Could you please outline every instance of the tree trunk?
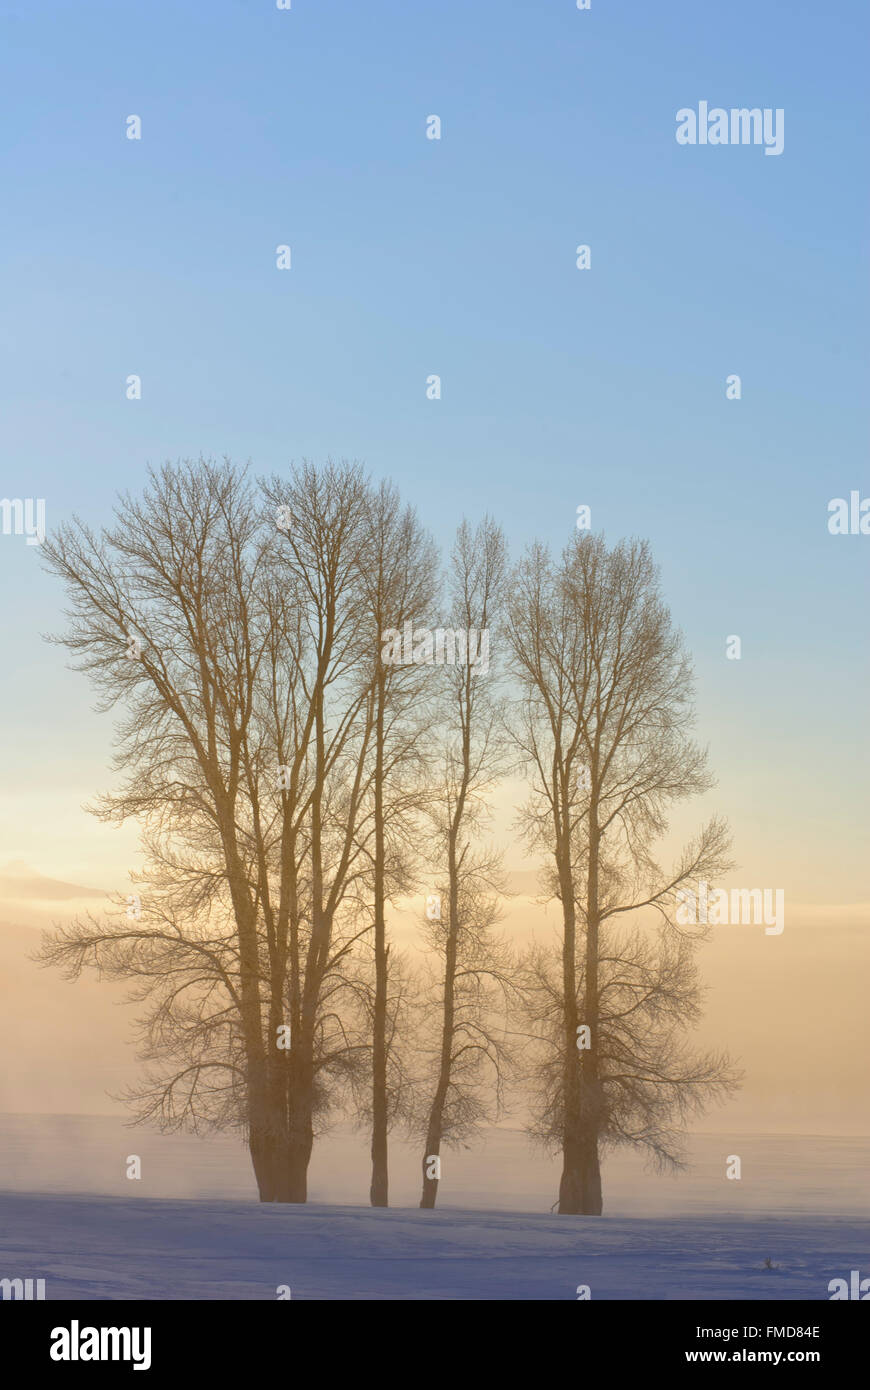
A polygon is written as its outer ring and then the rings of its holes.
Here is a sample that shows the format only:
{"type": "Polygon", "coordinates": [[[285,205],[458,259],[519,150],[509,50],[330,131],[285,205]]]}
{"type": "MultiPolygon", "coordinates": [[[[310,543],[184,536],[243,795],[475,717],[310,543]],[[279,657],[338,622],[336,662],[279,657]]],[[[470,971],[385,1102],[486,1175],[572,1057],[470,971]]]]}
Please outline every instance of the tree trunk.
{"type": "Polygon", "coordinates": [[[570,1053],[566,1058],[563,1086],[563,1167],[560,1181],[558,1214],[579,1214],[584,1211],[583,1148],[580,1107],[579,1064],[576,1048],[576,1028],[565,1041],[570,1053]]]}
{"type": "Polygon", "coordinates": [[[260,1202],[274,1202],[279,1159],[275,1144],[276,1136],[274,1126],[271,1122],[265,1071],[265,1057],[256,1055],[255,1048],[250,1047],[247,1072],[248,1116],[248,1144],[258,1188],[260,1202]]]}
{"type": "Polygon", "coordinates": [[[307,1200],[307,1173],[313,1146],[313,1109],[314,1097],[313,1070],[304,1040],[300,1040],[300,1047],[291,1054],[288,1087],[288,1121],[279,1176],[277,1201],[304,1204],[307,1200]]]}
{"type": "Polygon", "coordinates": [[[286,1139],[282,1156],[279,1201],[304,1204],[307,1200],[307,1173],[313,1145],[313,1121],[315,1094],[314,1037],[318,1000],[331,932],[331,921],[323,911],[322,823],[323,770],[325,765],[323,695],[319,686],[315,694],[315,782],[311,803],[312,922],[302,990],[295,899],[290,911],[291,1005],[294,1031],[292,1035],[288,1069],[286,1139]]]}
{"type": "Polygon", "coordinates": [[[372,1166],[370,1190],[370,1204],[375,1207],[388,1207],[388,1122],[386,1084],[386,1026],[385,989],[386,959],[383,955],[376,962],[376,995],[373,1031],[373,1095],[371,1152],[372,1166]]]}
{"type": "Polygon", "coordinates": [[[583,1215],[600,1215],[603,1209],[601,1175],[600,1168],[598,1140],[598,1121],[596,1116],[584,1129],[581,1139],[581,1147],[579,1167],[581,1180],[580,1210],[583,1215]]]}
{"type": "Polygon", "coordinates": [[[274,1201],[278,1163],[276,1148],[277,1131],[270,1106],[268,1065],[262,1030],[256,911],[250,899],[249,887],[237,851],[234,828],[228,824],[230,813],[224,808],[222,834],[239,944],[240,983],[240,1010],[246,1060],[247,1119],[248,1141],[261,1202],[274,1201]]]}
{"type": "Polygon", "coordinates": [[[388,1207],[388,1109],[387,1086],[387,1026],[388,950],[385,928],[385,852],[383,795],[384,787],[384,719],[385,679],[381,676],[378,681],[376,728],[376,763],[374,785],[375,846],[374,891],[375,995],[373,1017],[373,1076],[370,1203],[374,1207],[388,1207]]]}
{"type": "Polygon", "coordinates": [[[438,1081],[427,1128],[426,1151],[423,1157],[423,1186],[420,1207],[430,1209],[435,1207],[439,1180],[427,1176],[428,1159],[440,1156],[443,1121],[443,1111],[451,1079],[455,1021],[455,998],[459,921],[459,869],[457,861],[457,839],[465,795],[465,781],[462,789],[448,842],[449,910],[448,932],[445,950],[445,962],[441,1054],[438,1081]]]}
{"type": "Polygon", "coordinates": [[[308,1118],[302,1117],[297,1125],[292,1125],[288,1137],[282,1171],[280,1195],[276,1200],[287,1203],[305,1204],[307,1200],[307,1175],[313,1144],[313,1133],[309,1108],[308,1118]]]}
{"type": "Polygon", "coordinates": [[[427,1133],[426,1148],[422,1161],[423,1180],[422,1193],[419,1207],[423,1209],[435,1209],[439,1179],[435,1177],[429,1177],[427,1172],[430,1158],[440,1156],[441,1132],[441,1100],[437,1097],[430,1117],[427,1133]]]}
{"type": "Polygon", "coordinates": [[[600,1215],[602,1211],[602,1195],[599,1153],[599,1138],[603,1117],[602,1113],[603,1101],[600,1079],[599,1056],[600,1047],[599,1028],[600,1017],[599,996],[599,921],[598,878],[600,835],[597,823],[597,804],[593,799],[589,814],[589,856],[587,889],[584,1021],[589,1027],[591,1046],[581,1054],[581,1210],[583,1214],[600,1215]]]}
{"type": "Polygon", "coordinates": [[[563,988],[564,1046],[562,1085],[562,1145],[563,1167],[560,1182],[558,1212],[562,1214],[579,1214],[583,1209],[581,1084],[581,1066],[577,1032],[579,1017],[577,1003],[576,962],[576,916],[571,855],[570,828],[565,820],[561,825],[557,816],[555,826],[559,846],[558,865],[563,917],[563,988]]]}

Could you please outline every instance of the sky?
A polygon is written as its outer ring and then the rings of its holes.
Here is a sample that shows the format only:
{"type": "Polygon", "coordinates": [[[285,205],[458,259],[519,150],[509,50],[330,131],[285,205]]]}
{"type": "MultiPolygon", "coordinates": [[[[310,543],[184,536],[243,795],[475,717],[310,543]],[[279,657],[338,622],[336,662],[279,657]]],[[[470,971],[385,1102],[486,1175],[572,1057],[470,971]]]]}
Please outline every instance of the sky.
{"type": "MultiPolygon", "coordinates": [[[[772,1027],[747,1041],[757,1077],[773,1064],[770,1035],[789,1022],[770,1085],[791,1092],[801,1081],[800,1038],[808,1010],[836,1017],[845,1049],[859,1048],[861,1005],[852,984],[868,966],[866,536],[828,533],[828,501],[870,491],[867,465],[867,62],[870,13],[862,3],[612,3],[400,2],[227,0],[138,4],[5,1],[0,8],[3,314],[0,318],[0,495],[45,498],[48,530],[75,511],[93,526],[108,520],[115,492],[141,487],[149,462],[224,453],[266,474],[302,458],[355,458],[395,481],[443,545],[461,519],[491,513],[504,527],[514,556],[535,536],[558,549],[571,537],[581,503],[607,538],[646,536],[661,567],[663,591],[696,663],[699,739],[707,744],[719,787],[675,818],[680,835],[715,810],[732,823],[737,884],[785,887],[788,921],[813,947],[803,965],[786,966],[789,935],[762,939],[772,1027]],[[699,104],[783,109],[784,151],[771,158],[758,146],[678,145],[675,113],[699,104]],[[813,959],[824,965],[825,993],[812,994],[813,959]],[[742,399],[726,399],[726,376],[741,376],[742,399]],[[730,635],[742,638],[741,660],[725,658],[730,635]],[[141,400],[126,399],[129,375],[141,377],[141,400]],[[579,244],[590,246],[590,269],[576,269],[579,244]],[[430,375],[441,376],[441,399],[426,398],[430,375]],[[141,140],[126,138],[130,115],[141,118],[141,140]],[[280,245],[291,247],[291,269],[276,268],[280,245]],[[425,135],[432,114],[441,118],[441,140],[425,135]]],[[[62,595],[22,536],[0,534],[6,653],[0,706],[6,736],[0,802],[0,860],[20,882],[28,873],[100,890],[120,888],[137,861],[135,827],[102,828],[81,809],[108,781],[112,720],[93,712],[91,692],[42,635],[62,628],[62,595]]],[[[710,1003],[732,1019],[751,1010],[746,958],[721,942],[710,1003]]],[[[28,927],[34,893],[2,903],[4,919],[28,927]]],[[[822,1067],[805,1120],[825,1111],[822,1067]]],[[[858,1091],[857,1071],[837,1108],[842,1126],[858,1091]]],[[[498,812],[506,827],[514,788],[506,787],[498,812]]]]}

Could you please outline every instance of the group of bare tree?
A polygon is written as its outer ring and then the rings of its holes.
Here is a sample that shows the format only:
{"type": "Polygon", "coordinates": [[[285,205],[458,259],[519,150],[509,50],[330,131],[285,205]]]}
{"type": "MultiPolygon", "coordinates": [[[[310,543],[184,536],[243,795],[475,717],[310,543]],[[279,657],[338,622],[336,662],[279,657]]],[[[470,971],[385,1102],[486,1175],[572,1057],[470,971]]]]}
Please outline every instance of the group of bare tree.
{"type": "Polygon", "coordinates": [[[711,881],[726,868],[726,828],[713,820],[668,871],[652,858],[672,802],[710,786],[703,752],[689,740],[693,678],[662,598],[648,546],[577,534],[556,561],[537,543],[513,569],[494,521],[460,525],[446,567],[415,511],[353,464],[305,465],[259,483],[229,462],[198,460],[155,470],[141,498],[120,497],[113,525],[97,534],[76,519],[44,544],[47,562],[67,588],[69,626],[60,639],[118,719],[115,787],[91,808],[104,820],[141,825],[144,869],[116,912],[77,920],[47,936],[40,957],[75,978],[85,967],[133,984],[144,1078],[127,1097],[137,1116],[166,1128],[240,1128],[246,1136],[261,1201],[304,1202],[314,1139],[333,1117],[351,1115],[371,1130],[371,1204],[388,1205],[388,1133],[397,1124],[421,1143],[422,1207],[435,1206],[442,1148],[458,1145],[500,1116],[513,1095],[530,1111],[529,1130],[563,1156],[559,1211],[601,1212],[600,1158],[610,1145],[632,1144],[662,1163],[678,1163],[686,1117],[738,1082],[727,1056],[696,1054],[685,1036],[698,1017],[697,932],[690,940],[674,919],[677,888],[698,877],[711,881]],[[506,882],[487,822],[500,781],[525,774],[530,792],[520,822],[561,920],[558,944],[515,949],[499,930],[506,882]],[[419,963],[392,949],[390,909],[422,893],[435,908],[420,915],[419,963]],[[429,635],[436,628],[465,635],[464,659],[439,661],[429,635]],[[475,660],[471,634],[485,634],[494,660],[475,660]],[[401,632],[404,661],[384,638],[401,632]],[[419,626],[429,637],[407,657],[419,626]]]}

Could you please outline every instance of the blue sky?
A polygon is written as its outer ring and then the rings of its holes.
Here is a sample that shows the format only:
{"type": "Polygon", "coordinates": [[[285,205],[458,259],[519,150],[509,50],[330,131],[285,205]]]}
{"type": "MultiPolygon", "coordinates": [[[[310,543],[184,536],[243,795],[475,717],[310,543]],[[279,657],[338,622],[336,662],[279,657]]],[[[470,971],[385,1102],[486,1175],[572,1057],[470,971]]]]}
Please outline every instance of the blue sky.
{"type": "MultiPolygon", "coordinates": [[[[140,486],[148,461],[223,452],[268,472],[301,457],[352,456],[396,480],[442,542],[462,516],[491,511],[504,525],[515,552],[536,534],[558,547],[570,536],[578,503],[591,504],[594,529],[649,537],[662,567],[665,594],[695,656],[699,677],[699,729],[722,783],[711,805],[731,818],[747,881],[788,885],[802,902],[866,902],[866,574],[870,538],[827,534],[827,500],[870,487],[866,465],[868,9],[861,3],[612,4],[536,3],[294,0],[288,13],[268,1],[10,4],[0,13],[4,289],[0,341],[0,494],[46,497],[49,527],[72,510],[99,524],[118,488],[140,486]],[[784,108],[785,149],[772,159],[758,147],[678,147],[676,110],[698,104],[784,108]],[[727,374],[740,373],[744,399],[725,401],[727,374]],[[742,636],[743,660],[725,661],[725,637],[742,636]],[[275,246],[292,246],[293,270],[275,270],[275,246]],[[592,270],[575,269],[576,244],[592,246],[592,270]],[[124,399],[128,374],[142,376],[142,401],[124,399]],[[125,139],[127,115],[142,117],[142,141],[125,139]],[[442,376],[442,400],[425,399],[428,374],[442,376]],[[442,140],[425,139],[426,116],[442,119],[442,140]]],[[[60,595],[20,537],[0,537],[8,657],[3,699],[9,781],[0,818],[10,857],[93,882],[109,841],[77,808],[105,782],[110,726],[90,712],[90,692],[39,634],[59,625],[60,595]]]]}

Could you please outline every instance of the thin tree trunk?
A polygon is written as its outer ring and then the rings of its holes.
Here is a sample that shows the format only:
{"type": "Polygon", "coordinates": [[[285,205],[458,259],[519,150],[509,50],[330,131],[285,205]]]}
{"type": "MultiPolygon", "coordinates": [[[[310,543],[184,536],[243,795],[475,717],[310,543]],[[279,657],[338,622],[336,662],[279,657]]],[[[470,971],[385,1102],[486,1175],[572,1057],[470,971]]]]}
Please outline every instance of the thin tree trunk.
{"type": "MultiPolygon", "coordinates": [[[[312,929],[307,951],[303,987],[299,1001],[298,1039],[291,1037],[291,1064],[289,1070],[287,1128],[285,1201],[304,1204],[307,1200],[307,1172],[313,1145],[313,1121],[315,1094],[314,1039],[318,1002],[332,931],[331,915],[324,910],[324,887],[322,845],[322,803],[326,762],[323,696],[323,686],[319,684],[314,696],[315,710],[315,776],[311,804],[312,929]]],[[[298,938],[293,917],[291,913],[291,955],[298,953],[298,938]]],[[[294,1000],[299,997],[297,988],[290,982],[294,1000]]],[[[294,970],[298,981],[298,966],[294,959],[294,970]]]]}
{"type": "Polygon", "coordinates": [[[267,1101],[272,1142],[268,1145],[273,1155],[274,1173],[274,1193],[272,1200],[280,1202],[288,1200],[285,1194],[286,1180],[284,1157],[286,1149],[288,1129],[288,1052],[278,1048],[278,1029],[284,1022],[281,1001],[281,984],[285,970],[286,952],[280,952],[278,965],[273,973],[272,990],[269,1013],[269,1029],[267,1059],[267,1101]]]}
{"type": "Polygon", "coordinates": [[[587,889],[587,917],[584,1016],[590,1030],[590,1048],[581,1053],[581,1092],[582,1150],[581,1163],[582,1185],[581,1209],[583,1214],[600,1215],[602,1211],[602,1194],[599,1152],[599,1139],[602,1120],[599,1057],[599,922],[598,877],[600,837],[597,822],[597,807],[593,801],[589,815],[589,855],[587,889]]]}
{"type": "MultiPolygon", "coordinates": [[[[307,1197],[307,1169],[313,1143],[312,1103],[302,1095],[300,1080],[301,1063],[305,1055],[302,1027],[302,1004],[301,1000],[296,831],[291,824],[287,829],[282,847],[282,856],[287,882],[286,924],[287,950],[284,968],[287,973],[290,1032],[290,1048],[285,1054],[285,1064],[279,1081],[283,1086],[284,1123],[282,1139],[277,1201],[290,1203],[305,1202],[307,1197]]],[[[283,996],[284,974],[273,986],[283,996]]]]}
{"type": "Polygon", "coordinates": [[[370,1204],[375,1207],[388,1207],[388,1111],[387,1088],[387,986],[388,950],[385,927],[385,852],[383,787],[384,777],[384,716],[385,680],[382,675],[378,680],[376,728],[376,762],[374,788],[375,841],[374,892],[375,995],[373,1017],[373,1076],[370,1204]]]}
{"type": "Polygon", "coordinates": [[[423,1184],[420,1207],[428,1209],[435,1208],[439,1179],[427,1176],[428,1160],[440,1156],[442,1136],[443,1110],[450,1083],[455,1021],[455,984],[458,938],[459,892],[457,854],[456,849],[458,830],[464,805],[465,787],[464,783],[451,829],[448,847],[449,898],[449,918],[445,957],[444,994],[441,1048],[439,1075],[427,1129],[426,1149],[423,1158],[423,1184]]]}
{"type": "Polygon", "coordinates": [[[439,1179],[428,1175],[429,1162],[431,1158],[440,1156],[442,1113],[443,1109],[443,1094],[438,1094],[431,1112],[427,1131],[426,1144],[422,1162],[423,1185],[419,1207],[423,1209],[435,1209],[439,1179]]]}
{"type": "Polygon", "coordinates": [[[445,970],[445,992],[441,1055],[438,1081],[428,1123],[425,1150],[422,1161],[423,1181],[421,1198],[419,1206],[426,1209],[435,1208],[439,1179],[428,1175],[429,1160],[440,1156],[442,1136],[443,1110],[450,1082],[451,1060],[454,1025],[454,983],[456,952],[455,938],[451,931],[451,938],[448,942],[445,970]]]}
{"type": "Polygon", "coordinates": [[[555,826],[559,848],[558,863],[564,927],[562,949],[564,1036],[564,1052],[562,1085],[563,1141],[562,1145],[563,1167],[560,1181],[558,1210],[560,1214],[579,1214],[583,1208],[581,1085],[581,1067],[577,1036],[578,1020],[576,970],[576,916],[571,858],[570,826],[562,825],[557,813],[555,826]]]}

